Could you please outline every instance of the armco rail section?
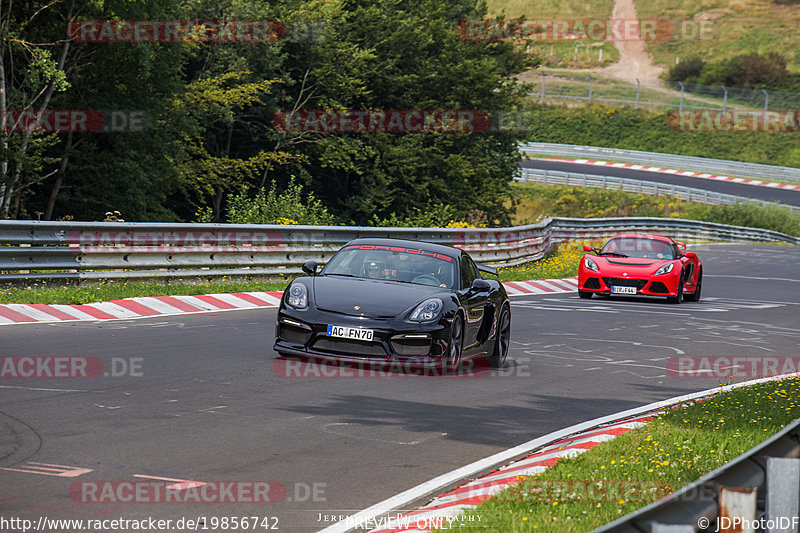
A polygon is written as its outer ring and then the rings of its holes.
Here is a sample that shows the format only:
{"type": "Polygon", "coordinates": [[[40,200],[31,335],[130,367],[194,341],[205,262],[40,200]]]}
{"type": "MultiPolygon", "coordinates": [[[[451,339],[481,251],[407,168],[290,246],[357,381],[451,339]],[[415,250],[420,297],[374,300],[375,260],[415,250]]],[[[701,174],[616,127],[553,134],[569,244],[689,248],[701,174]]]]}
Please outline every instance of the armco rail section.
{"type": "Polygon", "coordinates": [[[726,241],[800,244],[799,238],[767,230],[677,219],[653,218],[596,218],[592,219],[552,218],[533,225],[504,228],[382,228],[370,227],[203,224],[0,221],[0,281],[132,279],[208,279],[221,277],[255,279],[272,275],[297,273],[301,264],[309,259],[324,264],[345,243],[359,237],[389,237],[444,244],[464,248],[478,261],[499,266],[511,266],[544,257],[554,243],[573,241],[599,241],[621,232],[643,232],[665,234],[679,240],[694,241],[722,240],[726,241]]]}
{"type": "Polygon", "coordinates": [[[597,529],[592,533],[694,533],[698,531],[767,531],[771,533],[798,533],[800,486],[800,418],[763,443],[729,463],[659,501],[597,529]]]}
{"type": "Polygon", "coordinates": [[[796,168],[716,159],[613,148],[535,142],[521,144],[520,149],[523,153],[563,157],[617,161],[679,169],[690,169],[696,171],[766,180],[800,182],[800,168],[796,168]]]}
{"type": "Polygon", "coordinates": [[[764,206],[770,205],[782,207],[789,209],[795,214],[800,214],[800,207],[776,203],[700,189],[691,188],[677,185],[600,175],[555,171],[543,169],[522,168],[519,174],[515,179],[521,182],[533,182],[545,184],[576,186],[618,190],[634,193],[661,196],[673,196],[685,201],[717,205],[724,204],[729,205],[741,203],[752,203],[764,206]]]}

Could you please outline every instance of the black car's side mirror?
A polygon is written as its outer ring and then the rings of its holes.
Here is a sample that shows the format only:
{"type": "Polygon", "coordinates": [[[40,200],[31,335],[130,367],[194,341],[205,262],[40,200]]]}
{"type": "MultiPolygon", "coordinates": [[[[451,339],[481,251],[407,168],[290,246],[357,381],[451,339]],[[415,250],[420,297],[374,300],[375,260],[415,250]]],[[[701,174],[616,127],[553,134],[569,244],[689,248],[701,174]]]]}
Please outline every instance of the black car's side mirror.
{"type": "Polygon", "coordinates": [[[316,262],[312,260],[309,260],[302,265],[302,271],[307,274],[312,276],[316,275],[316,271],[318,266],[316,262]]]}
{"type": "Polygon", "coordinates": [[[486,280],[480,278],[476,278],[473,282],[470,290],[473,292],[480,292],[489,291],[491,287],[490,283],[486,280]]]}

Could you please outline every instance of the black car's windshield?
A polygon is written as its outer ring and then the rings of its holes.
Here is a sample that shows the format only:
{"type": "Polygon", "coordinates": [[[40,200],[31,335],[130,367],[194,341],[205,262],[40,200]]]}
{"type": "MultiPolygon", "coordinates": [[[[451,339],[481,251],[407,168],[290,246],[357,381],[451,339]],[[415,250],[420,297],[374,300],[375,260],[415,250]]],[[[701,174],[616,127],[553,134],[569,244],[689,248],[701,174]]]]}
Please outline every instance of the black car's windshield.
{"type": "Polygon", "coordinates": [[[676,259],[675,250],[673,246],[668,242],[660,240],[654,239],[630,237],[620,237],[609,240],[601,250],[599,255],[609,255],[613,256],[671,260],[676,259]]]}
{"type": "Polygon", "coordinates": [[[336,254],[320,273],[324,275],[337,275],[404,282],[448,288],[454,288],[456,277],[455,259],[449,256],[414,248],[360,244],[347,246],[336,254]]]}

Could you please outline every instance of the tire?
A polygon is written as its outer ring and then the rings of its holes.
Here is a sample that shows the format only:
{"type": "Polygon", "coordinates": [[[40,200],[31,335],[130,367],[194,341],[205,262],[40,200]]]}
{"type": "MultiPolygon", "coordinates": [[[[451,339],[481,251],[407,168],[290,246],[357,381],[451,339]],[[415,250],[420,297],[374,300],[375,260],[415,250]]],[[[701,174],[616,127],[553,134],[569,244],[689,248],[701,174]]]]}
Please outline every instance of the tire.
{"type": "Polygon", "coordinates": [[[691,294],[685,295],[684,300],[696,302],[700,300],[701,295],[702,283],[702,269],[700,269],[698,273],[696,287],[695,291],[691,294]]]}
{"type": "Polygon", "coordinates": [[[448,345],[446,357],[443,362],[443,370],[447,373],[456,373],[459,369],[461,365],[461,361],[463,345],[463,320],[460,314],[456,314],[451,327],[450,338],[448,345]]]}
{"type": "Polygon", "coordinates": [[[588,299],[592,298],[593,294],[591,291],[584,291],[579,289],[578,291],[578,295],[579,297],[584,299],[588,299]]]}
{"type": "Polygon", "coordinates": [[[493,351],[489,359],[490,364],[492,368],[500,368],[504,366],[509,352],[510,342],[511,316],[509,306],[505,303],[498,318],[497,327],[496,339],[493,351]]]}
{"type": "Polygon", "coordinates": [[[677,292],[677,296],[668,296],[667,299],[668,302],[674,304],[680,304],[683,300],[683,288],[684,282],[683,273],[681,273],[678,283],[677,292]]]}

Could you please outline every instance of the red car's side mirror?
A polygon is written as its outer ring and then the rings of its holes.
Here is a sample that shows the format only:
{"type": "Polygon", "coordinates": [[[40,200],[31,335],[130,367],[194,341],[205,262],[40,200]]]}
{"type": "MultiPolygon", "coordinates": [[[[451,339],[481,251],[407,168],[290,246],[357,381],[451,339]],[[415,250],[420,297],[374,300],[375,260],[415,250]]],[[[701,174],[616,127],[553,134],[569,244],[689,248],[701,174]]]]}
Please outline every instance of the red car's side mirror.
{"type": "Polygon", "coordinates": [[[686,252],[683,256],[691,259],[696,259],[696,257],[697,257],[695,252],[686,252]]]}
{"type": "Polygon", "coordinates": [[[592,251],[592,247],[589,245],[583,245],[583,250],[587,252],[591,252],[592,251]]]}

